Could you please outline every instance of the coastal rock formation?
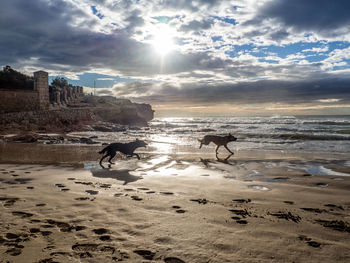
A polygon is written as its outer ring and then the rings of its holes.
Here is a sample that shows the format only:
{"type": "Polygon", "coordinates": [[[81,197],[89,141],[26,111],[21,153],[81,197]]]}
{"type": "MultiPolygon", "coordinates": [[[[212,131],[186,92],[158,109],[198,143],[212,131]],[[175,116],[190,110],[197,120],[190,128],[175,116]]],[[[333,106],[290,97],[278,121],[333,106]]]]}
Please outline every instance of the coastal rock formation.
{"type": "Polygon", "coordinates": [[[121,100],[111,97],[106,97],[86,96],[81,98],[81,101],[76,101],[75,103],[64,108],[48,110],[29,111],[6,113],[0,115],[0,131],[4,132],[17,131],[41,131],[45,132],[54,131],[73,131],[90,130],[111,131],[120,130],[121,128],[119,124],[137,126],[146,126],[148,121],[152,120],[154,112],[149,104],[141,104],[133,103],[129,100],[121,100]]]}
{"type": "Polygon", "coordinates": [[[146,126],[148,121],[152,120],[154,116],[154,112],[149,104],[143,104],[133,103],[127,99],[118,99],[114,97],[110,96],[85,96],[82,101],[86,106],[90,108],[95,115],[97,120],[108,122],[121,124],[125,125],[142,126],[146,126]]]}

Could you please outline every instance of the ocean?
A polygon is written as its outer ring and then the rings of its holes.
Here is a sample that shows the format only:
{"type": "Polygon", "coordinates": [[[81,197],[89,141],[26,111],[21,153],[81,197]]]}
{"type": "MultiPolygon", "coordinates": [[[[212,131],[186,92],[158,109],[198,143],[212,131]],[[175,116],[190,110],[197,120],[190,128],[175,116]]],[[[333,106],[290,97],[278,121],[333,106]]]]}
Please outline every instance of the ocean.
{"type": "MultiPolygon", "coordinates": [[[[202,149],[198,149],[199,145],[198,139],[208,134],[223,135],[230,133],[239,139],[235,142],[230,143],[229,146],[234,152],[245,151],[257,151],[261,150],[278,151],[285,151],[303,153],[321,153],[329,155],[334,154],[348,154],[350,149],[350,116],[274,116],[270,117],[189,117],[155,118],[149,123],[149,127],[139,128],[132,128],[126,132],[93,132],[81,134],[86,136],[93,135],[97,135],[100,142],[125,142],[136,139],[146,140],[149,144],[148,150],[157,153],[179,153],[211,151],[215,150],[215,145],[203,146],[202,149]]],[[[220,151],[224,153],[226,151],[223,147],[220,151]]]]}

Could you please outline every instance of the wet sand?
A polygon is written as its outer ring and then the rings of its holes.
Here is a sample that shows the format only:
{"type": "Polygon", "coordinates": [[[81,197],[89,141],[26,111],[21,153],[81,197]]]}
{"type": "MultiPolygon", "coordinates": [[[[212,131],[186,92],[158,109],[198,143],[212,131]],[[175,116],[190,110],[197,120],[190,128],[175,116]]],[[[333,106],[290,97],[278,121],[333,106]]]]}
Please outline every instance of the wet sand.
{"type": "Polygon", "coordinates": [[[350,176],[350,168],[346,159],[334,158],[323,159],[319,156],[298,156],[293,154],[247,153],[217,160],[213,154],[199,154],[175,155],[141,153],[142,159],[117,158],[110,168],[103,169],[97,164],[98,156],[90,149],[74,148],[66,155],[64,151],[51,147],[40,163],[40,154],[25,154],[21,162],[15,153],[19,148],[6,145],[6,157],[1,150],[0,179],[0,262],[165,262],[169,263],[196,262],[350,262],[350,176]],[[74,162],[62,164],[62,160],[68,160],[67,156],[75,156],[74,162]],[[55,158],[58,165],[48,164],[55,158]]]}

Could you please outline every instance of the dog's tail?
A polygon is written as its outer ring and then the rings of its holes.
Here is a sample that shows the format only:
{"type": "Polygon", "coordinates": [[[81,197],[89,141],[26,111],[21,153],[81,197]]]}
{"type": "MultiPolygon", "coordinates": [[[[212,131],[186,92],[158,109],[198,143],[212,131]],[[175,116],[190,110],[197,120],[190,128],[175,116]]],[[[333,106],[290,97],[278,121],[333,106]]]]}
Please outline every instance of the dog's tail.
{"type": "Polygon", "coordinates": [[[102,154],[103,154],[107,151],[109,146],[106,147],[102,150],[97,153],[102,154]]]}

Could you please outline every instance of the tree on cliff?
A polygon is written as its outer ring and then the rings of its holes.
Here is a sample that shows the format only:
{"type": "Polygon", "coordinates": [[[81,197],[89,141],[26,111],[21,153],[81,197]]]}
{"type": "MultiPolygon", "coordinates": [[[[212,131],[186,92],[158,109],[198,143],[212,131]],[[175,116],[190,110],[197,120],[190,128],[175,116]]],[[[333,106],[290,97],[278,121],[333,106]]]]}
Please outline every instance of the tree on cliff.
{"type": "Polygon", "coordinates": [[[33,90],[34,88],[34,78],[26,75],[13,69],[9,66],[5,66],[1,72],[0,70],[0,89],[14,89],[19,90],[17,89],[26,90],[33,90]]]}
{"type": "Polygon", "coordinates": [[[52,80],[51,85],[53,87],[58,90],[62,90],[64,87],[69,86],[69,85],[66,79],[62,77],[56,77],[56,78],[52,80]]]}

